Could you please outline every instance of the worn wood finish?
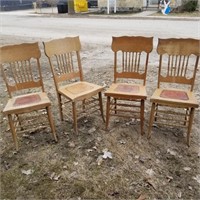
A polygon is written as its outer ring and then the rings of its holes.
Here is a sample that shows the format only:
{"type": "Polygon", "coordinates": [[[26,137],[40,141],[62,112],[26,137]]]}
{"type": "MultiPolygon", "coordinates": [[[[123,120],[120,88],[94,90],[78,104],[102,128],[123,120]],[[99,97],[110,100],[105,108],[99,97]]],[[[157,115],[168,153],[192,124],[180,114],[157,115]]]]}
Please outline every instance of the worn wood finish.
{"type": "Polygon", "coordinates": [[[193,90],[199,61],[200,49],[200,40],[192,39],[179,39],[171,38],[169,39],[159,39],[157,49],[157,51],[160,57],[158,75],[158,84],[157,88],[149,100],[153,103],[152,104],[149,124],[148,137],[149,139],[151,136],[151,131],[153,123],[169,126],[186,127],[187,129],[187,141],[188,147],[190,144],[190,137],[194,112],[195,108],[199,108],[199,104],[196,99],[193,90]]]}
{"type": "Polygon", "coordinates": [[[80,55],[81,45],[79,37],[65,37],[67,38],[57,39],[43,43],[44,45],[45,53],[48,58],[49,62],[53,75],[57,93],[58,98],[58,102],[61,120],[63,120],[64,114],[69,111],[67,104],[71,103],[71,111],[69,114],[73,116],[74,130],[77,134],[78,131],[77,124],[78,115],[81,113],[91,110],[94,111],[98,106],[98,110],[100,110],[103,119],[104,121],[103,111],[101,91],[102,92],[104,88],[98,85],[83,81],[83,77],[81,61],[80,55]],[[82,102],[81,109],[78,109],[78,102],[82,102]],[[79,80],[74,83],[70,82],[75,79],[79,80]],[[96,95],[97,99],[93,100],[96,95]]]}
{"type": "Polygon", "coordinates": [[[153,39],[151,36],[150,38],[137,36],[123,36],[121,37],[113,37],[112,42],[112,49],[114,53],[114,82],[105,93],[105,96],[107,96],[107,101],[106,124],[106,128],[108,128],[110,116],[127,117],[132,118],[139,118],[141,123],[141,135],[145,131],[143,130],[144,122],[144,107],[145,101],[147,97],[146,88],[146,80],[149,55],[153,48],[153,39]],[[137,79],[140,83],[126,83],[131,80],[136,81],[137,79]],[[123,80],[123,83],[120,81],[123,80]]]}
{"type": "MultiPolygon", "coordinates": [[[[54,139],[57,141],[57,137],[55,131],[51,111],[50,112],[51,103],[44,90],[43,82],[42,80],[41,69],[39,60],[41,55],[40,50],[37,43],[23,43],[25,44],[11,45],[0,47],[1,56],[0,57],[0,63],[3,77],[5,81],[10,98],[7,103],[3,111],[4,114],[8,116],[10,127],[15,145],[17,150],[19,149],[17,138],[17,130],[19,130],[18,126],[22,125],[22,121],[19,121],[21,115],[29,114],[35,111],[42,112],[42,110],[46,110],[47,114],[46,117],[48,118],[54,139]],[[36,90],[37,87],[38,92],[32,92],[32,89],[36,90]]],[[[29,127],[27,126],[23,126],[23,130],[29,127]]],[[[40,123],[37,119],[38,123],[38,128],[40,123]]]]}

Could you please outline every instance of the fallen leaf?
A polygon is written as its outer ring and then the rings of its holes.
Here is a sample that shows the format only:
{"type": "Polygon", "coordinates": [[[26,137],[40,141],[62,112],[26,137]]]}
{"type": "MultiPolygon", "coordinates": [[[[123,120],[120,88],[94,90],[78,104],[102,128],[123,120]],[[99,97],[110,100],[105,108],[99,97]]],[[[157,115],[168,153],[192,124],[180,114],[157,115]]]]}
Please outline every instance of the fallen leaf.
{"type": "Polygon", "coordinates": [[[29,175],[30,175],[35,171],[31,169],[25,170],[21,169],[23,170],[21,170],[22,174],[29,175]]]}
{"type": "Polygon", "coordinates": [[[195,180],[200,184],[200,175],[196,175],[196,176],[192,178],[195,180]]]}
{"type": "Polygon", "coordinates": [[[102,158],[107,159],[108,158],[112,159],[112,153],[108,151],[104,151],[104,156],[103,154],[102,158]]]}
{"type": "Polygon", "coordinates": [[[184,167],[183,169],[186,171],[190,171],[192,169],[189,167],[184,167]]]}
{"type": "Polygon", "coordinates": [[[141,194],[136,200],[145,200],[146,199],[146,195],[145,194],[141,194]]]}
{"type": "Polygon", "coordinates": [[[153,180],[151,179],[147,179],[146,181],[149,185],[153,187],[154,190],[156,190],[156,186],[153,180]]]}
{"type": "Polygon", "coordinates": [[[75,143],[72,141],[70,142],[68,142],[69,147],[74,148],[75,147],[75,143]]]}
{"type": "Polygon", "coordinates": [[[174,179],[172,178],[174,177],[170,176],[165,177],[167,178],[168,182],[170,182],[174,179]]]}
{"type": "Polygon", "coordinates": [[[151,178],[155,173],[153,170],[154,169],[147,169],[146,172],[151,178]]]}
{"type": "Polygon", "coordinates": [[[60,177],[60,175],[56,175],[58,176],[54,176],[53,180],[58,181],[60,177]]]}
{"type": "Polygon", "coordinates": [[[194,189],[190,186],[188,186],[189,190],[190,190],[194,189]]]}
{"type": "Polygon", "coordinates": [[[176,154],[176,152],[172,150],[168,149],[167,148],[167,153],[169,153],[171,155],[175,156],[176,154]]]}
{"type": "Polygon", "coordinates": [[[97,164],[100,165],[102,164],[103,160],[103,158],[101,154],[100,156],[98,156],[97,160],[97,164]]]}
{"type": "Polygon", "coordinates": [[[97,128],[93,127],[87,132],[90,134],[95,132],[97,130],[95,129],[97,128]]]}
{"type": "Polygon", "coordinates": [[[178,198],[181,198],[182,196],[181,190],[178,194],[178,198]]]}
{"type": "Polygon", "coordinates": [[[56,175],[55,172],[53,172],[50,177],[51,181],[52,180],[58,181],[60,177],[60,175],[56,175]]]}

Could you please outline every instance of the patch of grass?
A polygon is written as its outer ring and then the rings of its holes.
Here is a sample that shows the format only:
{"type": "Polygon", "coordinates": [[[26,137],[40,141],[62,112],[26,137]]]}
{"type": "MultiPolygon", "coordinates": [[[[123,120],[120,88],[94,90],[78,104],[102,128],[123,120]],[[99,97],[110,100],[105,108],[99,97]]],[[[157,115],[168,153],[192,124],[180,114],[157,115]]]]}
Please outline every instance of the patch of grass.
{"type": "MultiPolygon", "coordinates": [[[[166,16],[180,17],[200,17],[200,12],[199,11],[196,11],[192,12],[183,12],[179,13],[173,12],[170,13],[166,16]]],[[[164,15],[160,12],[158,12],[151,15],[152,16],[164,16],[166,15],[164,15]]]]}

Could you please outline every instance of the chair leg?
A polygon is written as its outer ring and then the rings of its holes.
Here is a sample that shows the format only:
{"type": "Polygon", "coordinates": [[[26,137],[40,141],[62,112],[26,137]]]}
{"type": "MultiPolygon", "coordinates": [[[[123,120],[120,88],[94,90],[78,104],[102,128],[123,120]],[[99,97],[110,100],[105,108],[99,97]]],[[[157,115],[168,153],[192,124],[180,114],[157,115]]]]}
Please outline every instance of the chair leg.
{"type": "Polygon", "coordinates": [[[17,151],[19,150],[19,145],[18,144],[16,131],[13,123],[12,117],[13,116],[9,114],[8,117],[8,119],[11,131],[14,143],[17,151]]]}
{"type": "Polygon", "coordinates": [[[63,117],[62,104],[62,99],[60,94],[58,94],[58,103],[59,107],[58,105],[60,114],[61,121],[63,121],[63,117]]]}
{"type": "Polygon", "coordinates": [[[188,107],[186,110],[185,116],[185,120],[184,125],[186,126],[188,118],[188,116],[190,113],[190,111],[188,107]]]}
{"type": "Polygon", "coordinates": [[[140,117],[141,131],[141,135],[145,134],[144,133],[144,106],[145,102],[143,98],[141,101],[141,104],[140,117]]]}
{"type": "Polygon", "coordinates": [[[83,100],[82,103],[82,108],[84,111],[86,107],[85,104],[86,100],[83,100]]]}
{"type": "Polygon", "coordinates": [[[118,99],[114,98],[114,103],[115,107],[114,105],[115,113],[116,115],[117,113],[117,100],[118,99]]]}
{"type": "Polygon", "coordinates": [[[57,143],[58,140],[56,134],[55,128],[52,115],[50,106],[46,108],[49,122],[51,128],[52,134],[52,135],[57,143]]]}
{"type": "Polygon", "coordinates": [[[76,102],[72,102],[73,115],[74,129],[75,133],[78,133],[77,122],[77,115],[76,106],[76,102]]]}
{"type": "Polygon", "coordinates": [[[188,126],[187,139],[187,145],[190,146],[190,139],[192,126],[194,115],[194,113],[195,109],[193,108],[192,107],[190,111],[189,122],[188,126]]]}
{"type": "Polygon", "coordinates": [[[149,124],[148,133],[148,137],[147,135],[148,139],[150,139],[151,135],[151,131],[154,119],[155,107],[156,106],[155,103],[152,103],[150,117],[149,124]]]}
{"type": "Polygon", "coordinates": [[[109,122],[110,116],[110,96],[107,97],[107,102],[106,115],[106,129],[108,129],[109,122]]]}
{"type": "Polygon", "coordinates": [[[157,114],[158,116],[157,112],[158,108],[158,104],[156,104],[155,109],[155,113],[154,120],[157,121],[157,114]]]}
{"type": "Polygon", "coordinates": [[[100,92],[98,93],[99,99],[99,105],[101,114],[103,121],[104,123],[105,121],[105,120],[103,112],[103,106],[102,97],[102,93],[100,92]]]}

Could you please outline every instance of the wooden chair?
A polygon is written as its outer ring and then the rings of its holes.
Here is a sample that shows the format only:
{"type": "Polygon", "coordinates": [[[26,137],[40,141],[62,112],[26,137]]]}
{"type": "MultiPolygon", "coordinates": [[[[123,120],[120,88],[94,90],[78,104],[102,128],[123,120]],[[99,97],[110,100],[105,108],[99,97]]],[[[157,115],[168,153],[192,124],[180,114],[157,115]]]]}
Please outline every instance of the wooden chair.
{"type": "Polygon", "coordinates": [[[158,79],[158,83],[157,88],[154,93],[150,99],[152,103],[149,125],[148,138],[152,137],[151,136],[151,131],[153,123],[166,125],[167,126],[187,127],[187,141],[188,147],[190,144],[190,136],[194,114],[194,110],[199,106],[197,101],[194,95],[193,91],[198,64],[200,52],[200,40],[190,39],[173,39],[159,39],[157,49],[160,59],[159,64],[158,79]]]}
{"type": "Polygon", "coordinates": [[[153,48],[153,38],[128,36],[124,36],[122,37],[113,37],[112,42],[112,49],[114,53],[114,82],[106,92],[105,91],[105,96],[107,96],[106,126],[108,128],[110,117],[111,116],[127,117],[136,119],[139,118],[141,125],[141,134],[143,134],[144,118],[144,113],[145,101],[147,97],[146,88],[146,80],[148,63],[149,55],[153,48]]]}
{"type": "Polygon", "coordinates": [[[81,61],[80,54],[81,46],[80,42],[79,37],[65,37],[67,38],[57,39],[43,43],[44,45],[45,53],[49,60],[49,64],[50,64],[53,75],[57,93],[59,109],[60,113],[61,120],[63,120],[63,116],[65,113],[68,117],[73,116],[72,119],[74,123],[74,130],[77,134],[78,131],[77,126],[77,116],[82,118],[83,114],[88,114],[100,110],[102,117],[104,121],[102,101],[102,95],[103,87],[98,85],[83,81],[83,77],[81,61]],[[68,103],[72,104],[72,110],[67,105],[68,103]],[[95,97],[98,96],[98,98],[95,97]]]}
{"type": "Polygon", "coordinates": [[[0,63],[2,72],[7,88],[8,93],[10,98],[7,103],[3,111],[4,114],[8,116],[8,119],[14,142],[17,150],[19,149],[17,138],[17,131],[35,131],[38,127],[41,128],[45,126],[37,120],[38,115],[43,116],[47,113],[48,118],[54,139],[57,141],[54,125],[51,112],[51,103],[44,90],[39,60],[41,55],[38,45],[38,43],[23,43],[25,44],[11,45],[0,47],[1,56],[0,57],[0,63]]]}

